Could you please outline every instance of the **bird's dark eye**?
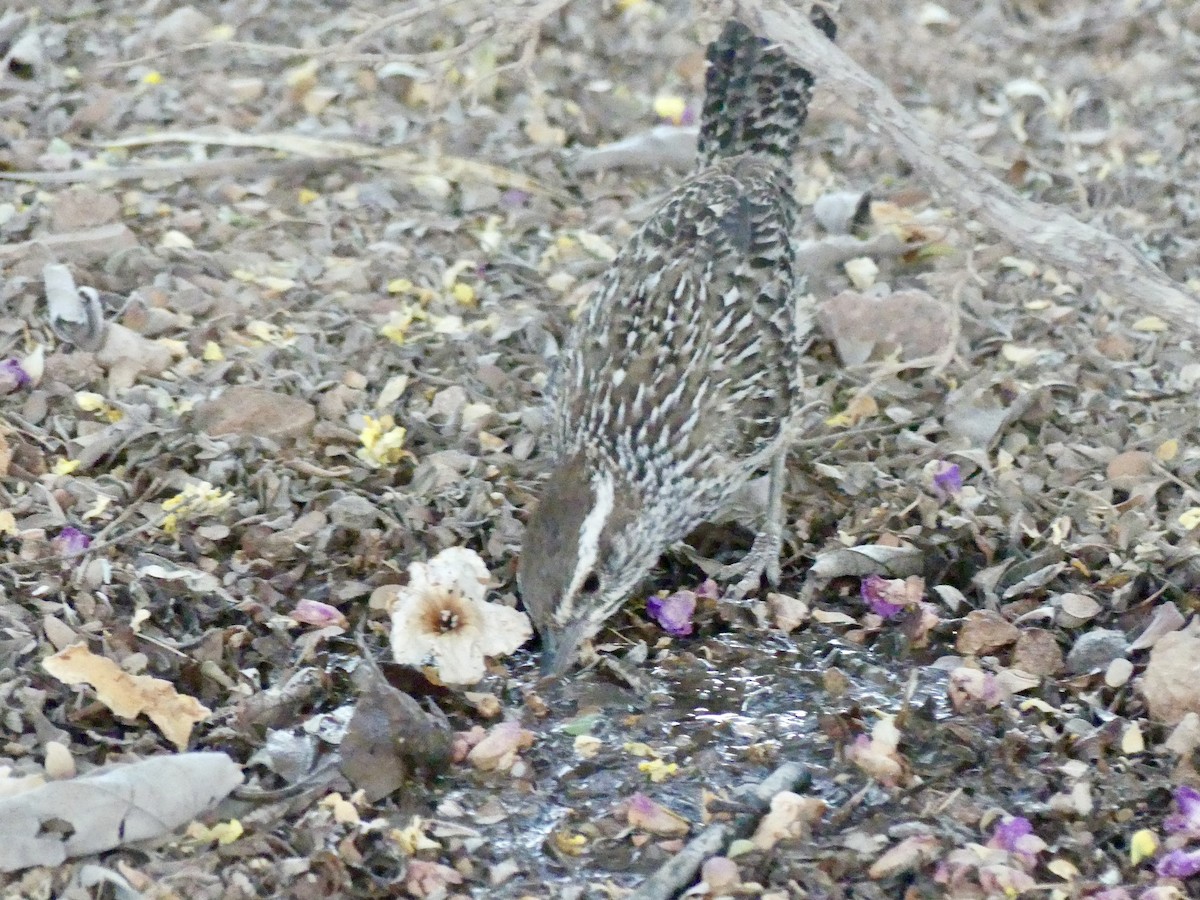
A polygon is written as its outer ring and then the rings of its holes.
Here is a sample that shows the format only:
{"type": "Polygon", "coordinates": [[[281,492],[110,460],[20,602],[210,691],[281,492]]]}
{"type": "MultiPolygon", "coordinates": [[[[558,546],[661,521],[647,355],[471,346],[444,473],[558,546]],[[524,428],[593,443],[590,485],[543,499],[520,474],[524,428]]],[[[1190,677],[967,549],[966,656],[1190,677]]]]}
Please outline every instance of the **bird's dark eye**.
{"type": "Polygon", "coordinates": [[[594,593],[599,590],[600,584],[598,576],[593,572],[587,576],[582,585],[582,590],[586,593],[594,593]]]}

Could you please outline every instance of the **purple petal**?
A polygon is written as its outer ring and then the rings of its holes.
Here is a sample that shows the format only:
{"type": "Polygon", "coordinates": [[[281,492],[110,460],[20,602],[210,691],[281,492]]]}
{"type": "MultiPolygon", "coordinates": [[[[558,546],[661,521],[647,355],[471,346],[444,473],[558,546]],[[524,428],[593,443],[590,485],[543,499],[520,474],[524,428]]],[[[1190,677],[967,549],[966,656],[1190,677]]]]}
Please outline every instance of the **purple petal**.
{"type": "Polygon", "coordinates": [[[946,499],[957,494],[962,490],[963,484],[960,466],[940,460],[934,468],[932,478],[935,491],[941,499],[946,499]]]}
{"type": "Polygon", "coordinates": [[[692,617],[696,607],[696,593],[689,591],[679,591],[664,598],[652,597],[647,600],[647,612],[669,634],[679,637],[691,634],[693,629],[692,617]]]}
{"type": "Polygon", "coordinates": [[[500,205],[505,208],[518,208],[524,206],[530,198],[530,194],[522,190],[513,188],[505,191],[501,194],[500,205]]]}
{"type": "Polygon", "coordinates": [[[1167,817],[1164,822],[1164,829],[1171,833],[1186,832],[1191,835],[1200,837],[1200,792],[1189,786],[1183,785],[1176,788],[1175,793],[1175,802],[1180,812],[1167,817]]]}
{"type": "Polygon", "coordinates": [[[0,396],[28,386],[32,380],[19,361],[13,357],[0,362],[0,396]]]}
{"type": "Polygon", "coordinates": [[[1191,837],[1200,837],[1200,792],[1189,786],[1183,785],[1176,788],[1175,793],[1175,801],[1179,811],[1166,817],[1164,821],[1164,827],[1167,832],[1177,834],[1185,834],[1191,837]]]}
{"type": "MultiPolygon", "coordinates": [[[[1162,884],[1149,887],[1138,895],[1138,900],[1178,900],[1182,896],[1177,888],[1168,884],[1162,884]]],[[[1128,894],[1125,898],[1118,897],[1114,900],[1128,900],[1128,894]]]]}
{"type": "MultiPolygon", "coordinates": [[[[895,616],[903,610],[906,604],[902,598],[900,603],[896,602],[898,596],[894,586],[899,585],[902,593],[905,586],[902,580],[891,581],[876,575],[870,575],[861,582],[861,594],[864,601],[873,612],[885,619],[889,619],[895,616]]],[[[904,594],[900,593],[898,597],[903,598],[904,594]]]]}
{"type": "Polygon", "coordinates": [[[1200,872],[1200,850],[1187,851],[1182,849],[1169,852],[1158,861],[1156,868],[1157,874],[1161,877],[1169,877],[1187,879],[1200,872]]]}
{"type": "Polygon", "coordinates": [[[57,555],[66,556],[72,556],[77,555],[85,551],[91,543],[91,537],[71,526],[66,526],[51,542],[52,548],[57,555]]]}
{"type": "Polygon", "coordinates": [[[1005,817],[996,827],[992,836],[992,845],[1011,852],[1015,849],[1018,839],[1034,832],[1031,822],[1023,817],[1005,817]]]}

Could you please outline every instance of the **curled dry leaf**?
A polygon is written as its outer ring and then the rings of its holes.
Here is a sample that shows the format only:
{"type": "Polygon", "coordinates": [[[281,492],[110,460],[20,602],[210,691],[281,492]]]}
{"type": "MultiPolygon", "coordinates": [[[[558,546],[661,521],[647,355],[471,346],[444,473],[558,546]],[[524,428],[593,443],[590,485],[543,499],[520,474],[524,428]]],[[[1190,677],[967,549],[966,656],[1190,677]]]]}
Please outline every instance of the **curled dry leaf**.
{"type": "Polygon", "coordinates": [[[1132,643],[1129,648],[1132,652],[1151,648],[1164,635],[1182,628],[1186,620],[1175,604],[1170,601],[1156,605],[1150,622],[1142,632],[1132,643]]]}
{"type": "Polygon", "coordinates": [[[997,613],[989,610],[974,610],[967,615],[959,631],[956,646],[958,652],[969,655],[980,655],[992,652],[1015,642],[1020,636],[1020,630],[997,613]]]}
{"type": "Polygon", "coordinates": [[[1078,593],[1064,593],[1057,598],[1058,614],[1057,618],[1058,624],[1072,628],[1081,626],[1093,618],[1101,612],[1101,605],[1093,598],[1087,595],[1078,593]]]}
{"type": "Polygon", "coordinates": [[[36,865],[55,866],[70,858],[164,835],[205,811],[242,782],[241,768],[225,754],[206,752],[156,757],[91,773],[83,777],[48,783],[18,795],[0,799],[0,817],[3,821],[5,838],[0,844],[0,871],[11,871],[36,865]],[[65,829],[49,829],[43,826],[54,819],[67,824],[65,829]]]}
{"type": "Polygon", "coordinates": [[[211,712],[193,697],[178,693],[170,682],[149,676],[134,676],[124,671],[112,660],[93,654],[82,644],[75,644],[44,660],[42,666],[49,674],[66,684],[86,683],[95,689],[98,699],[116,715],[131,719],[144,713],[179,750],[185,749],[194,725],[209,718],[211,712]]]}
{"type": "Polygon", "coordinates": [[[803,600],[788,595],[772,592],[767,594],[766,601],[774,625],[781,630],[789,633],[795,630],[811,617],[811,611],[809,605],[803,600]]]}
{"type": "Polygon", "coordinates": [[[428,775],[442,773],[451,763],[453,736],[449,729],[424,711],[412,697],[390,685],[375,665],[364,669],[362,692],[340,745],[342,771],[355,787],[365,792],[368,801],[374,802],[394,792],[418,769],[428,775]]]}
{"type": "Polygon", "coordinates": [[[924,556],[918,548],[908,546],[900,547],[877,545],[861,545],[853,547],[839,548],[818,554],[809,570],[810,577],[826,579],[849,576],[865,577],[871,575],[878,575],[899,578],[919,574],[924,564],[924,556]]]}

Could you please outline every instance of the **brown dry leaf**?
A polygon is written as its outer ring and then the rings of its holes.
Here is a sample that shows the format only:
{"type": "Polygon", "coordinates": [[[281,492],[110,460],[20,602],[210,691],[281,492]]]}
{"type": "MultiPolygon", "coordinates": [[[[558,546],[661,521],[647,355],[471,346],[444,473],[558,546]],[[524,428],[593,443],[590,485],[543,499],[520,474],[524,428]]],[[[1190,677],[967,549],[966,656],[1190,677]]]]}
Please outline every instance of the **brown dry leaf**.
{"type": "Polygon", "coordinates": [[[291,395],[246,385],[234,385],[219,396],[198,406],[192,420],[194,427],[213,437],[230,434],[259,435],[277,439],[295,437],[306,432],[315,420],[315,410],[310,402],[291,395]]]}
{"type": "Polygon", "coordinates": [[[342,771],[355,787],[364,791],[369,802],[374,802],[393,793],[418,769],[427,774],[439,774],[450,767],[453,737],[448,728],[434,720],[412,697],[390,685],[376,665],[368,665],[362,671],[362,692],[340,745],[342,771]]]}
{"type": "Polygon", "coordinates": [[[1044,629],[1030,628],[1022,630],[1014,648],[1011,662],[1013,667],[1037,676],[1054,676],[1063,669],[1063,654],[1053,633],[1044,629]]]}
{"type": "Polygon", "coordinates": [[[185,750],[194,725],[209,718],[212,712],[193,697],[178,693],[170,682],[149,676],[135,676],[123,671],[115,661],[93,654],[84,644],[75,644],[44,660],[42,665],[46,672],[66,684],[86,683],[96,690],[98,699],[116,715],[131,719],[144,713],[178,749],[185,750]]]}
{"type": "Polygon", "coordinates": [[[939,300],[921,290],[904,290],[880,297],[853,291],[845,291],[821,303],[817,312],[817,323],[833,342],[844,365],[854,366],[895,357],[901,362],[938,357],[953,351],[953,342],[957,334],[957,306],[939,300]]]}
{"type": "Polygon", "coordinates": [[[1140,683],[1140,691],[1146,700],[1151,717],[1156,721],[1173,725],[1179,723],[1188,713],[1200,713],[1200,636],[1191,633],[1180,631],[1166,634],[1157,641],[1151,652],[1149,662],[1140,683]]]}
{"type": "Polygon", "coordinates": [[[1150,474],[1154,460],[1153,454],[1143,451],[1127,451],[1117,455],[1110,460],[1106,469],[1106,475],[1109,480],[1137,480],[1145,477],[1150,474]]]}
{"type": "Polygon", "coordinates": [[[172,363],[171,351],[164,345],[149,339],[118,323],[108,323],[101,348],[96,352],[95,359],[98,364],[108,370],[110,386],[116,389],[128,388],[140,374],[159,375],[172,363]]]}
{"type": "Polygon", "coordinates": [[[1020,630],[994,611],[988,610],[974,610],[967,615],[961,627],[957,638],[956,647],[959,652],[968,655],[979,655],[992,652],[1015,642],[1020,636],[1020,630]]]}
{"type": "Polygon", "coordinates": [[[774,625],[783,631],[789,633],[800,627],[811,615],[811,610],[808,604],[802,600],[788,595],[772,592],[766,596],[766,602],[774,625]]]}

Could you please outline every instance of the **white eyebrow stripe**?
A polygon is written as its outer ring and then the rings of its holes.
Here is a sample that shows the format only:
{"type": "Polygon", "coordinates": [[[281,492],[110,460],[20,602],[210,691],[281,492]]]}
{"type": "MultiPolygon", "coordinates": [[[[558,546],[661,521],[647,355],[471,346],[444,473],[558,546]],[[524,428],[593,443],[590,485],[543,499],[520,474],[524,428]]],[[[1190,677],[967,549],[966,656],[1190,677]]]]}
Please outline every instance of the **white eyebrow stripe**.
{"type": "Polygon", "coordinates": [[[600,472],[592,480],[593,505],[580,525],[578,541],[577,567],[555,613],[555,619],[561,624],[569,620],[573,611],[574,601],[582,585],[592,570],[598,556],[600,536],[613,511],[615,498],[614,480],[607,472],[600,472]]]}

